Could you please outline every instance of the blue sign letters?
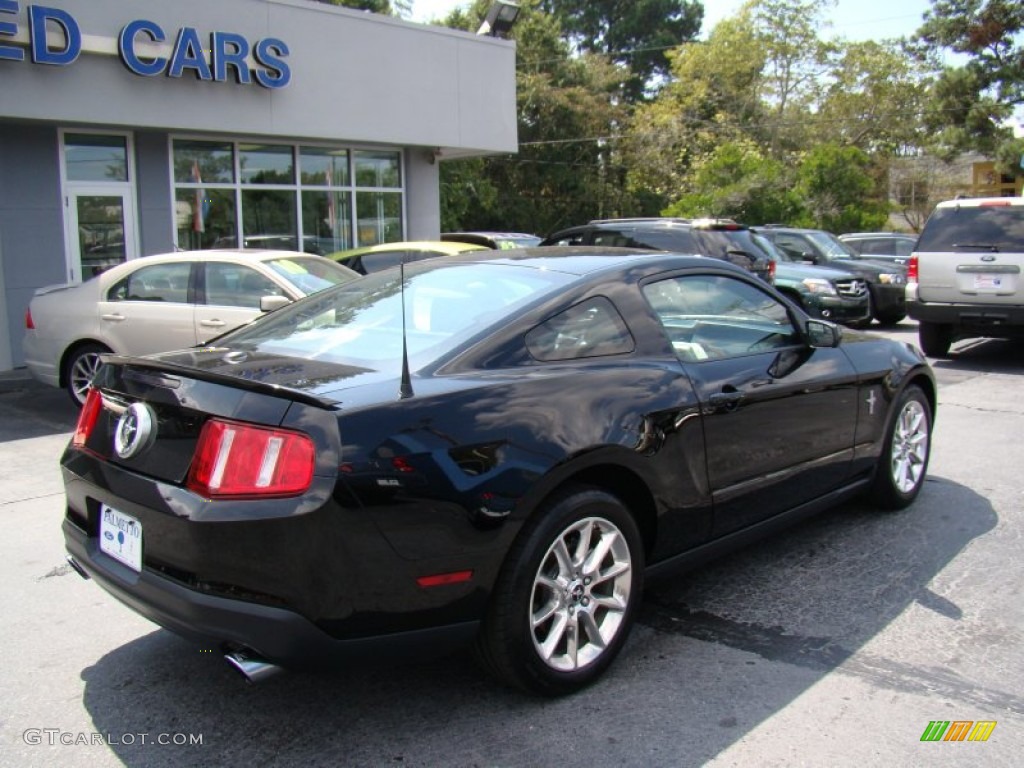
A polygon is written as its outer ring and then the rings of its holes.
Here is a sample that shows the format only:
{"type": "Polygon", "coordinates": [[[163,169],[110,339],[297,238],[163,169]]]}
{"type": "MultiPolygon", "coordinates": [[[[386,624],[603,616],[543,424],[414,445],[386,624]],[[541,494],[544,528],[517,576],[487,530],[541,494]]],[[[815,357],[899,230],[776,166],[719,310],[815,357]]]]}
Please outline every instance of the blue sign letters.
{"type": "MultiPolygon", "coordinates": [[[[209,46],[205,47],[196,28],[187,26],[179,28],[169,57],[144,52],[146,44],[164,44],[169,37],[156,22],[140,19],[131,21],[122,28],[117,39],[119,57],[129,71],[144,78],[163,74],[172,78],[180,78],[191,71],[198,80],[226,82],[230,71],[235,83],[242,85],[256,83],[268,89],[278,89],[290,84],[291,69],[285,60],[290,53],[288,45],[280,39],[269,37],[252,43],[241,34],[214,30],[209,37],[209,46]]],[[[29,50],[32,63],[65,66],[73,64],[82,52],[82,33],[76,20],[65,10],[38,5],[28,5],[29,50]],[[59,30],[64,38],[61,43],[51,46],[47,36],[49,30],[59,30]]],[[[24,61],[26,57],[24,47],[4,42],[4,38],[18,36],[19,28],[17,21],[0,20],[0,60],[24,61]]],[[[0,0],[0,19],[19,12],[18,0],[0,0]]]]}

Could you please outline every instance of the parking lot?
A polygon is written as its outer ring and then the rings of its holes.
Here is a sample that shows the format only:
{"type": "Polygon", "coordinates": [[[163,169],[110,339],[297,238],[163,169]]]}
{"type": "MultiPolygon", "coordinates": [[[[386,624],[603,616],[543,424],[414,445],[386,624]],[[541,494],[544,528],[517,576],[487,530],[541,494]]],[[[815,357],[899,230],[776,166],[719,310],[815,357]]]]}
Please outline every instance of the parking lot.
{"type": "MultiPolygon", "coordinates": [[[[859,503],[848,504],[697,570],[651,586],[627,649],[605,677],[579,695],[559,700],[535,699],[492,683],[463,652],[418,666],[383,660],[377,665],[319,674],[285,674],[250,687],[211,649],[197,647],[139,618],[65,565],[60,527],[63,503],[58,460],[77,416],[66,395],[17,377],[0,382],[0,509],[5,534],[0,541],[0,593],[5,616],[0,631],[6,658],[0,678],[0,764],[15,766],[341,765],[346,766],[826,766],[1019,765],[1024,746],[1024,557],[1024,492],[1019,476],[1024,466],[1024,345],[998,341],[956,343],[952,360],[934,361],[940,389],[929,481],[917,502],[903,513],[879,513],[859,503]],[[923,731],[934,721],[996,721],[986,742],[921,742],[923,731]]],[[[885,335],[916,343],[916,326],[906,320],[885,335]]]]}

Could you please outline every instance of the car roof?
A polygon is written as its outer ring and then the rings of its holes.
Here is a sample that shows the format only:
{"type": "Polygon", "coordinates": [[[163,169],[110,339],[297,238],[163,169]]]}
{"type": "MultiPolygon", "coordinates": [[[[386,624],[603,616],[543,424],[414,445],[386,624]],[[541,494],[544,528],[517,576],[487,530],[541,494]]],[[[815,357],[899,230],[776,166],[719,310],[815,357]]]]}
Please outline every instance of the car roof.
{"type": "Polygon", "coordinates": [[[544,246],[499,251],[489,250],[464,254],[455,257],[418,263],[438,266],[480,262],[523,266],[559,272],[582,277],[604,272],[627,271],[636,267],[651,267],[656,269],[651,271],[698,267],[719,269],[724,268],[750,277],[750,273],[719,259],[696,255],[652,250],[648,249],[593,246],[544,246]]]}
{"type": "Polygon", "coordinates": [[[837,236],[841,239],[874,238],[904,238],[915,239],[917,235],[899,232],[854,232],[852,233],[844,233],[837,236]]]}
{"type": "Polygon", "coordinates": [[[983,197],[979,198],[962,198],[939,202],[936,207],[942,208],[959,207],[976,207],[999,206],[1009,207],[1024,206],[1024,197],[983,197]]]}
{"type": "Polygon", "coordinates": [[[367,254],[408,250],[427,250],[449,255],[470,251],[482,250],[490,250],[486,246],[456,241],[434,241],[424,240],[422,241],[401,241],[374,245],[334,252],[329,256],[332,260],[343,259],[367,254]]]}

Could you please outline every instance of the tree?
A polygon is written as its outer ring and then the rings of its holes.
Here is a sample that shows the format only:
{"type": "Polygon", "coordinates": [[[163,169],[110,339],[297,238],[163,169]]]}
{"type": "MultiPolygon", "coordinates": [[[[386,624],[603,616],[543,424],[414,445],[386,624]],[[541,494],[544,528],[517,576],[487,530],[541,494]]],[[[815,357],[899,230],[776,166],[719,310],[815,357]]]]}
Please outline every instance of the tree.
{"type": "MultiPolygon", "coordinates": [[[[555,17],[541,11],[536,0],[522,0],[520,16],[511,34],[517,45],[517,111],[520,148],[518,154],[475,161],[449,160],[441,164],[443,227],[447,229],[517,229],[541,234],[594,217],[617,215],[629,209],[612,138],[629,117],[625,106],[618,97],[629,72],[598,55],[574,55],[555,17]]],[[[487,10],[488,0],[478,0],[466,11],[455,11],[444,22],[449,26],[470,30],[478,27],[487,10]]]]}
{"type": "Polygon", "coordinates": [[[651,85],[668,71],[667,50],[694,38],[699,33],[703,17],[703,6],[699,0],[541,0],[540,8],[554,16],[575,48],[580,51],[606,55],[613,61],[628,67],[632,74],[625,85],[624,94],[626,100],[632,102],[640,100],[651,85]]]}
{"type": "Polygon", "coordinates": [[[801,212],[800,201],[791,189],[787,169],[778,161],[765,156],[754,143],[742,140],[719,145],[694,171],[690,186],[692,190],[663,211],[665,216],[700,217],[727,217],[753,224],[794,220],[801,212]]]}
{"type": "Polygon", "coordinates": [[[903,46],[894,41],[865,41],[846,43],[838,47],[834,65],[829,71],[828,84],[816,109],[812,123],[815,141],[830,141],[880,154],[898,154],[923,145],[929,140],[922,118],[927,102],[927,79],[934,72],[924,62],[909,55],[903,46]]]}
{"type": "Polygon", "coordinates": [[[389,0],[317,0],[318,2],[360,10],[386,15],[392,15],[393,11],[392,6],[389,0]]]}
{"type": "Polygon", "coordinates": [[[803,217],[794,223],[839,233],[879,229],[885,226],[889,209],[885,190],[872,175],[872,162],[867,153],[855,147],[841,146],[835,143],[820,144],[809,150],[797,169],[795,184],[795,192],[803,202],[805,211],[803,217]]]}
{"type": "Polygon", "coordinates": [[[919,32],[922,54],[936,56],[946,49],[968,58],[962,66],[947,66],[934,86],[932,97],[934,105],[929,114],[930,125],[939,132],[938,147],[947,156],[966,150],[973,150],[1002,159],[999,170],[1008,174],[1024,174],[1019,162],[1007,164],[1006,160],[1011,151],[999,149],[1013,140],[1012,131],[1005,125],[1015,108],[1024,104],[1024,6],[1018,0],[935,0],[919,32]]]}
{"type": "Polygon", "coordinates": [[[750,14],[746,10],[716,25],[705,42],[682,45],[670,54],[671,79],[653,101],[637,106],[622,149],[628,169],[627,181],[631,192],[636,195],[645,193],[661,201],[654,210],[660,210],[685,191],[695,191],[688,182],[688,175],[723,144],[753,139],[756,143],[766,116],[764,105],[760,97],[764,61],[750,14]]]}

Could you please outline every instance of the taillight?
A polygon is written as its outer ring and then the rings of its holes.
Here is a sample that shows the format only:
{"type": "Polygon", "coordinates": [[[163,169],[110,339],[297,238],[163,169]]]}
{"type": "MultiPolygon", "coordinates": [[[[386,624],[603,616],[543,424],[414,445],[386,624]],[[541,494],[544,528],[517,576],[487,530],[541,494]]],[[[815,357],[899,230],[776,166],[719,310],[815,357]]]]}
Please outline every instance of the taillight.
{"type": "Polygon", "coordinates": [[[102,398],[98,389],[90,387],[79,414],[71,445],[80,448],[84,447],[86,442],[95,426],[102,409],[102,398]]]}
{"type": "Polygon", "coordinates": [[[774,283],[776,276],[776,261],[773,259],[769,261],[768,268],[769,282],[774,283]]]}
{"type": "Polygon", "coordinates": [[[917,255],[912,255],[907,265],[907,279],[908,283],[917,283],[919,274],[919,260],[917,255]]]}
{"type": "Polygon", "coordinates": [[[28,307],[25,314],[25,330],[35,330],[34,322],[32,318],[31,311],[28,307]]]}
{"type": "Polygon", "coordinates": [[[300,494],[308,488],[313,476],[315,453],[312,440],[305,434],[287,430],[260,427],[217,419],[210,419],[201,431],[187,482],[188,488],[206,497],[243,496],[284,496],[300,494]]]}

